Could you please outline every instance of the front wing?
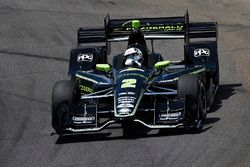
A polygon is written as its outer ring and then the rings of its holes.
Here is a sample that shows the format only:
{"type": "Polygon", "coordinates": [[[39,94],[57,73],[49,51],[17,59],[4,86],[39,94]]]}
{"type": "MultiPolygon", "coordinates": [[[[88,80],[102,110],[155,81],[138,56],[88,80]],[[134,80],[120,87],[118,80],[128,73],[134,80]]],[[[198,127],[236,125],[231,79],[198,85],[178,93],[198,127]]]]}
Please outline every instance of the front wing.
{"type": "MultiPolygon", "coordinates": [[[[72,112],[70,114],[68,127],[66,128],[66,132],[70,133],[74,133],[95,132],[100,131],[112,124],[118,123],[122,123],[126,121],[135,122],[141,124],[150,129],[174,128],[183,127],[184,125],[183,120],[185,109],[184,105],[186,100],[184,98],[180,99],[175,98],[177,95],[177,90],[173,89],[162,88],[161,92],[158,91],[156,92],[148,89],[146,92],[144,92],[143,98],[137,112],[134,116],[130,117],[124,117],[122,118],[114,116],[114,110],[109,103],[109,107],[98,107],[99,103],[98,102],[100,99],[105,101],[106,98],[107,102],[112,102],[114,95],[112,88],[107,89],[90,94],[81,96],[81,101],[88,101],[80,107],[76,108],[72,108],[72,112]],[[152,102],[149,105],[148,101],[152,102]]],[[[160,87],[157,88],[160,89],[160,87]]]]}

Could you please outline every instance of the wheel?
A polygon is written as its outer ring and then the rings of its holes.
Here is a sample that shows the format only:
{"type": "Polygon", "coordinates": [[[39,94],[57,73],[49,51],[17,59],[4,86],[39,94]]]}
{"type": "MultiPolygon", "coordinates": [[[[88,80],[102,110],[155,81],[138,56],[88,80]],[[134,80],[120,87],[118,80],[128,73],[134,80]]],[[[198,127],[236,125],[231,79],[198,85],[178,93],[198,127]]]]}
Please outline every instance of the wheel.
{"type": "Polygon", "coordinates": [[[190,74],[185,75],[181,76],[178,82],[178,96],[182,98],[185,98],[185,111],[184,122],[187,129],[196,131],[197,129],[198,131],[202,130],[204,122],[205,122],[207,111],[207,105],[206,90],[203,82],[199,74],[194,75],[190,74]]]}
{"type": "Polygon", "coordinates": [[[52,110],[52,126],[55,130],[56,133],[60,135],[62,135],[64,132],[67,126],[68,119],[69,107],[69,103],[65,101],[65,102],[60,103],[60,104],[56,110],[52,110]]]}
{"type": "Polygon", "coordinates": [[[68,113],[69,111],[69,105],[73,102],[74,102],[76,97],[74,96],[75,92],[74,86],[74,82],[70,80],[62,80],[64,81],[59,81],[55,83],[53,90],[52,97],[52,127],[55,129],[56,133],[61,133],[64,131],[68,113]]]}

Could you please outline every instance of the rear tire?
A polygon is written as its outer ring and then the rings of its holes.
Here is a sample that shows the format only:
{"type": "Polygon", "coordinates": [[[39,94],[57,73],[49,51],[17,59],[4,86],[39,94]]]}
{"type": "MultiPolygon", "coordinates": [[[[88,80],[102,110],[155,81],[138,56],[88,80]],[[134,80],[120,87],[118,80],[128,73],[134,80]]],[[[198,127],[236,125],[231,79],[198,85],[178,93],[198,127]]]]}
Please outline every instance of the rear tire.
{"type": "Polygon", "coordinates": [[[186,75],[181,76],[178,82],[178,96],[181,98],[185,98],[185,111],[184,122],[185,126],[188,130],[195,131],[199,130],[198,131],[202,130],[203,126],[204,121],[205,122],[207,111],[207,105],[206,92],[204,84],[199,74],[194,75],[190,74],[186,74],[186,75]]]}

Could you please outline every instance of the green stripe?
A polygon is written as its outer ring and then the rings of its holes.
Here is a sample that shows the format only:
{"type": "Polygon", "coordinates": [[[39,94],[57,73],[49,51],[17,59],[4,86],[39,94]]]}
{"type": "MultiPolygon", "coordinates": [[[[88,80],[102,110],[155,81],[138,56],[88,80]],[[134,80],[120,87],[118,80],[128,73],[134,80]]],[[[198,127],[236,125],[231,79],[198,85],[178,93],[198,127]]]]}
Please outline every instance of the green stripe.
{"type": "Polygon", "coordinates": [[[99,83],[95,80],[90,78],[88,78],[87,77],[77,74],[76,74],[76,77],[89,81],[97,84],[99,83]]]}
{"type": "Polygon", "coordinates": [[[191,74],[195,74],[205,71],[205,68],[201,68],[203,69],[200,69],[196,71],[189,73],[191,74]]]}

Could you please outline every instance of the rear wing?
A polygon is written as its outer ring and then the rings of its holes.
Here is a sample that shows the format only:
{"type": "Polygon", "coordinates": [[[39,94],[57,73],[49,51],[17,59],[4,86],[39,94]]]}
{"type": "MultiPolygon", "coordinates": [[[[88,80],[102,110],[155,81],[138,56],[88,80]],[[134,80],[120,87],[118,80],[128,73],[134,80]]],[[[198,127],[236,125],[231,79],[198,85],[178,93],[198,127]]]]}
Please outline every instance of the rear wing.
{"type": "Polygon", "coordinates": [[[78,45],[87,43],[91,43],[106,42],[107,47],[109,42],[124,41],[128,40],[129,35],[135,28],[139,28],[144,34],[145,40],[170,39],[184,39],[186,45],[190,40],[200,38],[211,38],[215,41],[217,41],[217,22],[196,22],[190,23],[189,18],[188,11],[184,16],[178,17],[172,17],[150,18],[144,18],[122,19],[110,19],[109,14],[104,20],[104,27],[96,28],[79,28],[78,33],[78,45]]]}

